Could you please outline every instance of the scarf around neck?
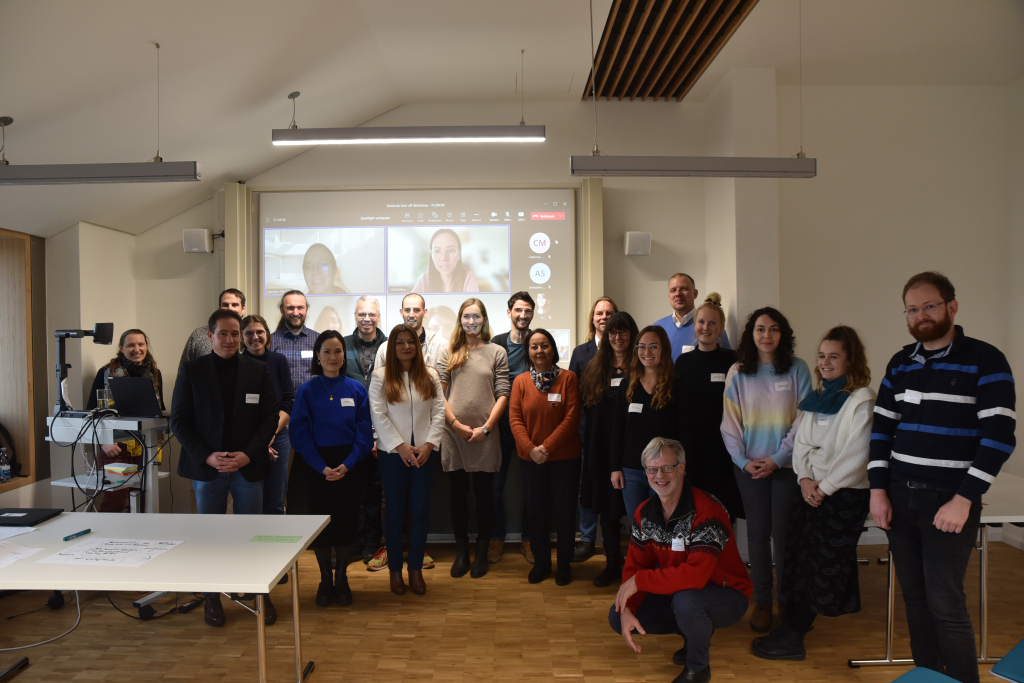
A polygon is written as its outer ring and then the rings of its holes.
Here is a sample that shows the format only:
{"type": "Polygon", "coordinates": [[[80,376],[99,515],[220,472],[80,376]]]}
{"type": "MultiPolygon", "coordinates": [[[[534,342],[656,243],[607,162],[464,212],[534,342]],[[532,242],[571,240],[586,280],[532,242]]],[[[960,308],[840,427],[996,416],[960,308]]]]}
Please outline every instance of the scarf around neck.
{"type": "Polygon", "coordinates": [[[109,390],[109,377],[144,377],[150,379],[154,387],[154,392],[159,402],[163,408],[161,397],[160,384],[159,379],[153,369],[152,361],[146,359],[139,363],[135,363],[119,352],[116,360],[109,365],[104,373],[104,383],[109,390]]]}
{"type": "Polygon", "coordinates": [[[548,392],[557,379],[561,370],[557,365],[553,365],[549,370],[543,373],[537,373],[534,368],[530,368],[530,375],[532,380],[539,391],[544,393],[548,392]]]}
{"type": "Polygon", "coordinates": [[[798,408],[806,412],[830,415],[838,413],[850,395],[850,392],[845,391],[846,381],[845,375],[831,380],[823,380],[821,392],[812,391],[799,403],[798,408]]]}

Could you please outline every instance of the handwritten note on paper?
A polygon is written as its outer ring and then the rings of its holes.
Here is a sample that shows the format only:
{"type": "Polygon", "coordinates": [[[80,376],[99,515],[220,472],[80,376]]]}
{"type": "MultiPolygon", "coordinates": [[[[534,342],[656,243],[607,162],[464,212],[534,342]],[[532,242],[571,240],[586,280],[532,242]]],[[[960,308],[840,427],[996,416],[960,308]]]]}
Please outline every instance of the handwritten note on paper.
{"type": "Polygon", "coordinates": [[[98,566],[138,567],[182,543],[181,541],[91,538],[40,560],[39,563],[45,563],[98,566]]]}
{"type": "Polygon", "coordinates": [[[12,542],[0,541],[0,569],[7,567],[24,558],[32,555],[42,550],[41,548],[27,548],[16,544],[12,542]]]}

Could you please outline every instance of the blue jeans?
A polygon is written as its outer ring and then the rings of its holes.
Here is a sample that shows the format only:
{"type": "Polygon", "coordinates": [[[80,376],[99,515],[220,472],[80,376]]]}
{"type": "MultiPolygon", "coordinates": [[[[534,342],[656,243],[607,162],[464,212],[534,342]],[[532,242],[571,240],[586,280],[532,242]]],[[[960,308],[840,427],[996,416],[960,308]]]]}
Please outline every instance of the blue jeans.
{"type": "Polygon", "coordinates": [[[594,513],[591,509],[585,508],[581,506],[579,510],[579,524],[581,535],[581,542],[586,543],[596,543],[596,532],[598,524],[598,514],[594,513]]]}
{"type": "Polygon", "coordinates": [[[209,482],[193,480],[199,514],[226,514],[228,493],[232,496],[234,514],[261,514],[263,509],[263,481],[248,482],[240,472],[220,472],[214,480],[209,482]]]}
{"type": "MultiPolygon", "coordinates": [[[[748,601],[741,591],[708,583],[703,589],[691,589],[679,591],[671,595],[648,594],[637,608],[636,617],[647,634],[678,634],[684,637],[687,650],[687,667],[691,672],[698,673],[709,666],[709,651],[711,638],[715,630],[728,627],[739,621],[747,611],[748,601]]],[[[612,604],[609,613],[609,623],[614,631],[621,634],[621,616],[612,604]]]]}
{"type": "Polygon", "coordinates": [[[286,426],[278,434],[273,443],[273,447],[278,453],[277,460],[271,462],[269,476],[264,480],[263,503],[263,514],[272,515],[283,515],[285,511],[285,501],[289,468],[290,442],[288,431],[286,426]]]}
{"type": "MultiPolygon", "coordinates": [[[[504,542],[506,536],[507,518],[505,507],[504,494],[505,484],[512,459],[519,460],[518,456],[515,441],[510,428],[506,411],[505,415],[499,420],[499,436],[502,455],[501,465],[499,471],[494,473],[492,495],[494,510],[491,538],[504,542]]],[[[523,508],[521,524],[521,541],[529,541],[529,524],[526,506],[526,482],[524,476],[523,483],[524,492],[523,499],[523,508]]]]}
{"type": "Polygon", "coordinates": [[[644,469],[622,468],[624,480],[623,498],[630,526],[637,508],[653,494],[644,469]]]}
{"type": "MultiPolygon", "coordinates": [[[[429,518],[429,501],[435,463],[430,460],[421,467],[407,466],[397,453],[379,453],[378,465],[386,500],[385,515],[385,537],[389,570],[401,572],[403,565],[403,529],[407,510],[410,521],[408,566],[410,570],[421,570],[426,547],[429,518]]],[[[435,449],[430,458],[440,457],[435,449]]]]}

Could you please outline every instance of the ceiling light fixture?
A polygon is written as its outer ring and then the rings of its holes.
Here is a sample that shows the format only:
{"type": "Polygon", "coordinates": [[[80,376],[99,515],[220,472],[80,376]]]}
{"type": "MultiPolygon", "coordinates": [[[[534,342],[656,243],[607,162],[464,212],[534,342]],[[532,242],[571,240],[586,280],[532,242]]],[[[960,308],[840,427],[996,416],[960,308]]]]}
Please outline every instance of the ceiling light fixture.
{"type": "Polygon", "coordinates": [[[0,132],[2,136],[0,144],[0,185],[106,184],[111,183],[170,182],[200,181],[201,177],[199,162],[164,162],[160,155],[159,103],[159,53],[160,45],[156,42],[157,56],[157,154],[150,162],[133,163],[10,165],[5,156],[5,131],[14,122],[11,117],[0,117],[0,132]]]}
{"type": "MultiPolygon", "coordinates": [[[[802,146],[802,5],[801,1],[800,28],[800,89],[801,93],[800,122],[800,150],[793,158],[762,157],[632,156],[607,156],[599,151],[597,141],[597,108],[596,83],[594,92],[595,122],[594,148],[589,156],[576,155],[570,156],[570,174],[575,177],[713,177],[812,178],[816,176],[816,159],[805,157],[802,146]]],[[[592,65],[591,82],[596,81],[596,55],[593,50],[593,0],[590,0],[591,49],[592,65]]]]}

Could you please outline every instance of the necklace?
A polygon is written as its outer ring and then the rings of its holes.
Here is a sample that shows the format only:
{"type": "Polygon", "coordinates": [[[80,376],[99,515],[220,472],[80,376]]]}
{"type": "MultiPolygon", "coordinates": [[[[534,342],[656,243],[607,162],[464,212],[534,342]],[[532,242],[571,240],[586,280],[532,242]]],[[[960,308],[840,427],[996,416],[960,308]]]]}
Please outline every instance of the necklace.
{"type": "Polygon", "coordinates": [[[327,392],[328,392],[330,401],[333,401],[333,393],[323,381],[321,376],[317,374],[317,377],[320,382],[324,387],[327,392]]]}

